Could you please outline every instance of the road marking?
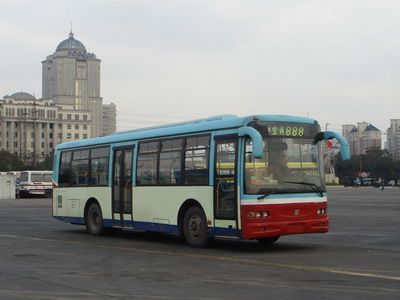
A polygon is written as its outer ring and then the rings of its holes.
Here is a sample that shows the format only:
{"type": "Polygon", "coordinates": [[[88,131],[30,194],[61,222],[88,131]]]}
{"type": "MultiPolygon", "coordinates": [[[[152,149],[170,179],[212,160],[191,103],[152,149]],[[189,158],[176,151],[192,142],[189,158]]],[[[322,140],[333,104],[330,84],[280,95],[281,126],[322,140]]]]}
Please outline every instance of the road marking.
{"type": "Polygon", "coordinates": [[[179,256],[183,257],[194,258],[236,263],[268,266],[276,268],[298,270],[302,271],[327,273],[344,275],[348,276],[390,280],[400,281],[400,277],[383,275],[373,273],[348,271],[343,269],[338,269],[326,267],[316,267],[300,265],[268,262],[257,260],[226,256],[219,256],[200,254],[195,254],[180,252],[172,252],[168,251],[134,248],[115,246],[100,245],[84,243],[77,241],[63,240],[35,237],[2,234],[1,234],[0,237],[30,240],[36,241],[59,242],[69,244],[75,244],[97,248],[119,250],[149,254],[154,254],[168,256],[179,256]]]}

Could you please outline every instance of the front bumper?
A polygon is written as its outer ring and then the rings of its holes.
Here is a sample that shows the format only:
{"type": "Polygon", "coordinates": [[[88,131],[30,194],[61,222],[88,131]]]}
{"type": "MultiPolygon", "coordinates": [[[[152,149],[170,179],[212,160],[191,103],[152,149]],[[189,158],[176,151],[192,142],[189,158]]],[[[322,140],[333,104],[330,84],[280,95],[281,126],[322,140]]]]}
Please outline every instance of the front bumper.
{"type": "Polygon", "coordinates": [[[314,233],[323,233],[329,231],[329,218],[326,214],[322,215],[317,215],[317,210],[320,208],[326,208],[327,206],[326,202],[324,203],[285,204],[273,205],[247,205],[241,206],[242,239],[252,239],[293,234],[314,233]],[[261,218],[257,219],[248,217],[248,211],[267,211],[269,216],[265,218],[261,218]]]}

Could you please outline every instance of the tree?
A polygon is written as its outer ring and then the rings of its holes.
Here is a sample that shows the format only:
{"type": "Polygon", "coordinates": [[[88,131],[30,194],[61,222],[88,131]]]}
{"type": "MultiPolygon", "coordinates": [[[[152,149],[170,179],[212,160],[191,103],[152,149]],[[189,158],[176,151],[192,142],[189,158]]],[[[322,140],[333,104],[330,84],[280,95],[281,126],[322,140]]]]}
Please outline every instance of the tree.
{"type": "Polygon", "coordinates": [[[357,175],[360,169],[360,160],[358,156],[353,156],[348,160],[344,161],[342,160],[340,155],[338,154],[336,158],[335,171],[336,176],[340,178],[350,177],[354,178],[358,176],[357,175]]]}
{"type": "Polygon", "coordinates": [[[53,155],[46,157],[46,159],[38,164],[37,165],[35,168],[37,170],[52,170],[53,162],[53,155]]]}
{"type": "Polygon", "coordinates": [[[19,171],[23,170],[25,166],[23,162],[21,161],[17,155],[8,152],[1,149],[0,154],[0,171],[4,172],[9,171],[19,171]]]}
{"type": "Polygon", "coordinates": [[[373,149],[369,149],[366,154],[356,155],[352,156],[350,160],[344,162],[338,155],[336,161],[336,166],[335,171],[337,176],[341,178],[347,177],[351,177],[353,178],[357,177],[359,172],[365,172],[370,173],[371,178],[377,178],[381,177],[387,180],[392,179],[398,179],[400,174],[400,161],[394,161],[387,150],[373,149]]]}
{"type": "Polygon", "coordinates": [[[31,164],[26,164],[16,155],[3,150],[1,150],[0,153],[0,171],[4,172],[11,171],[34,170],[52,170],[53,159],[53,155],[48,156],[45,160],[35,166],[29,165],[31,164]]]}
{"type": "Polygon", "coordinates": [[[394,162],[387,150],[374,149],[370,149],[363,157],[364,158],[365,156],[364,165],[365,170],[369,172],[373,178],[377,178],[382,177],[380,178],[390,179],[394,177],[394,162]]]}

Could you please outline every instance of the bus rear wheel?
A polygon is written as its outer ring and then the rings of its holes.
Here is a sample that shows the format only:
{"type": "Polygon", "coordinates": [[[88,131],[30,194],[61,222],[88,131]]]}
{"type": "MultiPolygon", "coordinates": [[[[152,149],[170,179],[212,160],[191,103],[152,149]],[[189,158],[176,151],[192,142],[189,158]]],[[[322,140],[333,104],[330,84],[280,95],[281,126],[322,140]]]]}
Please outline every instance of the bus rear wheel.
{"type": "Polygon", "coordinates": [[[101,235],[103,232],[103,221],[102,212],[100,206],[96,203],[92,203],[94,204],[91,204],[88,210],[86,218],[86,226],[89,233],[93,235],[101,235]]]}
{"type": "Polygon", "coordinates": [[[200,248],[205,247],[209,244],[209,239],[207,231],[207,223],[205,215],[203,211],[200,207],[196,206],[191,206],[187,211],[184,216],[183,225],[183,233],[186,241],[190,246],[200,248]]]}
{"type": "Polygon", "coordinates": [[[270,245],[276,242],[280,237],[281,236],[275,236],[273,237],[258,238],[257,240],[258,242],[263,245],[270,245]]]}

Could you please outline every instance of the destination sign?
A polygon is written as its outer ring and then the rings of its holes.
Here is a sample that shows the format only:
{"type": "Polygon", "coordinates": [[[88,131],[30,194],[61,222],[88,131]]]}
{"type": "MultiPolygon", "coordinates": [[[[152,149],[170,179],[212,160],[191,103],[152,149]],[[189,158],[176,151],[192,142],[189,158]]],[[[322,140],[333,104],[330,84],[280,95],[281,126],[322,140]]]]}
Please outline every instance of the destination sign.
{"type": "Polygon", "coordinates": [[[304,126],[286,125],[284,126],[274,126],[268,127],[268,132],[269,136],[274,136],[293,137],[304,137],[305,135],[306,129],[304,126]]]}
{"type": "Polygon", "coordinates": [[[313,139],[320,130],[319,124],[311,124],[291,122],[278,122],[260,121],[249,123],[250,127],[251,126],[260,132],[260,134],[265,138],[272,137],[281,138],[308,138],[313,139]]]}

